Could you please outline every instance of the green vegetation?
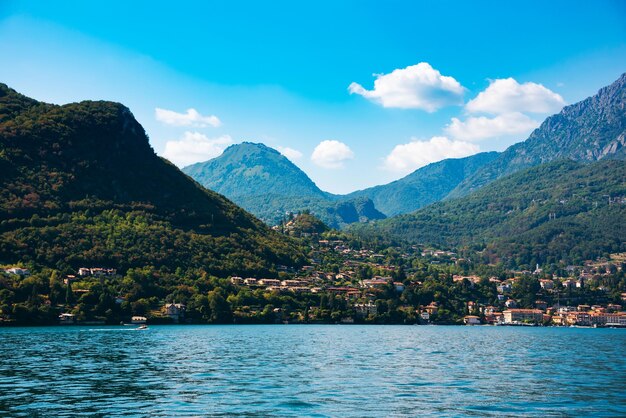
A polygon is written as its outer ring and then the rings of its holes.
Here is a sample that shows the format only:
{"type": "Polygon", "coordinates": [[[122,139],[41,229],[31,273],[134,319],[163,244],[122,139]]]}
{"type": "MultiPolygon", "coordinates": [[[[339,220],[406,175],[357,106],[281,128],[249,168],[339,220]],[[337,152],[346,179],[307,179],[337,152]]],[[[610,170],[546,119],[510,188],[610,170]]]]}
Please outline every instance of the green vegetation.
{"type": "Polygon", "coordinates": [[[208,189],[222,194],[270,225],[275,225],[281,222],[286,214],[309,211],[333,228],[340,228],[352,223],[385,218],[374,206],[370,200],[364,197],[337,201],[339,197],[322,191],[310,179],[307,175],[279,152],[262,144],[244,142],[227,148],[221,156],[208,161],[183,168],[183,171],[208,189]]]}
{"type": "Polygon", "coordinates": [[[329,228],[320,220],[309,212],[306,211],[298,214],[292,214],[285,219],[277,228],[282,232],[290,235],[299,237],[317,235],[330,231],[329,228]]]}
{"type": "Polygon", "coordinates": [[[260,272],[276,275],[276,265],[297,265],[304,262],[304,255],[296,242],[270,230],[259,221],[216,193],[205,190],[169,163],[155,155],[141,126],[123,105],[107,102],[84,102],[58,106],[35,102],[0,84],[0,243],[0,263],[22,262],[64,270],[77,268],[87,263],[125,269],[152,266],[173,271],[177,268],[202,268],[213,274],[260,272]]]}
{"type": "MultiPolygon", "coordinates": [[[[281,272],[281,278],[307,281],[318,290],[303,291],[257,285],[233,284],[230,280],[209,275],[204,269],[177,269],[173,272],[166,268],[132,268],[119,275],[97,277],[68,275],[64,272],[47,268],[37,269],[30,277],[0,272],[0,323],[29,324],[56,324],[60,313],[70,313],[80,322],[98,321],[109,324],[128,322],[133,315],[147,316],[151,323],[172,323],[165,311],[165,305],[169,303],[185,304],[183,322],[219,324],[238,323],[334,323],[343,321],[379,324],[414,324],[419,323],[460,324],[465,315],[475,314],[484,319],[483,312],[476,312],[477,306],[490,306],[501,310],[505,309],[496,284],[513,276],[502,265],[492,266],[477,263],[445,262],[442,256],[435,265],[432,257],[422,257],[421,252],[407,253],[396,247],[387,247],[379,252],[373,252],[364,241],[328,230],[318,238],[308,240],[312,257],[318,259],[315,272],[302,269],[298,274],[281,272]],[[435,305],[436,309],[427,321],[419,316],[425,307],[435,305]],[[374,288],[366,287],[363,282],[373,278],[384,279],[374,288]],[[359,306],[374,307],[364,312],[359,306]],[[464,277],[470,272],[478,276],[464,277]]],[[[593,273],[582,288],[565,288],[556,280],[554,290],[542,289],[538,280],[543,277],[553,277],[549,271],[538,275],[523,274],[517,276],[506,297],[515,299],[521,308],[534,308],[538,299],[551,306],[558,303],[564,305],[620,303],[620,294],[626,291],[626,262],[587,269],[593,273]]]]}
{"type": "Polygon", "coordinates": [[[185,304],[183,320],[190,323],[426,323],[458,324],[478,306],[502,310],[508,297],[524,309],[537,305],[586,304],[620,304],[626,290],[626,164],[619,159],[624,155],[623,76],[617,84],[547,120],[525,144],[517,145],[498,158],[493,152],[434,164],[389,185],[358,192],[345,198],[324,193],[284,156],[262,145],[245,143],[228,149],[221,158],[187,168],[188,173],[262,215],[265,221],[278,224],[274,231],[217,193],[205,189],[153,152],[143,129],[124,105],[107,102],[86,102],[57,106],[33,101],[0,84],[0,265],[0,323],[54,324],[61,313],[72,314],[78,321],[116,324],[135,315],[147,316],[153,324],[175,321],[167,312],[167,303],[185,304]],[[392,214],[439,200],[466,177],[470,188],[490,183],[467,197],[430,204],[414,213],[371,223],[363,222],[385,217],[374,206],[374,200],[392,214]],[[114,267],[120,275],[77,274],[78,267],[114,267]],[[327,228],[354,224],[343,233],[327,228]],[[8,269],[18,265],[29,268],[31,273],[8,269]],[[558,157],[599,161],[585,164],[558,157]],[[244,281],[241,277],[265,279],[244,281]]]}
{"type": "Polygon", "coordinates": [[[607,254],[626,251],[626,243],[626,164],[621,161],[608,160],[590,164],[584,164],[571,161],[560,161],[525,170],[497,181],[464,198],[437,203],[411,214],[366,225],[354,226],[352,230],[362,236],[379,234],[388,239],[436,245],[445,248],[466,246],[481,251],[481,257],[486,264],[504,260],[510,268],[522,266],[532,267],[536,264],[564,262],[573,264],[607,254]]]}

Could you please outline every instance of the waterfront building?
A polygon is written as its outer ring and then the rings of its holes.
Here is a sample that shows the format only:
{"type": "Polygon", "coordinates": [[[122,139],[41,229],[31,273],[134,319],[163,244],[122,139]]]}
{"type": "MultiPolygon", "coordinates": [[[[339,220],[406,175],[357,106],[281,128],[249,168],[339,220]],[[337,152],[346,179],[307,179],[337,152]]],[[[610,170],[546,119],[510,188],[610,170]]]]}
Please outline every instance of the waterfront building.
{"type": "Polygon", "coordinates": [[[543,321],[543,312],[538,309],[508,309],[503,312],[504,320],[504,324],[510,324],[527,322],[531,322],[538,323],[543,321]]]}
{"type": "Polygon", "coordinates": [[[71,325],[75,323],[75,317],[73,314],[67,313],[63,313],[58,316],[60,326],[61,325],[71,325]]]}

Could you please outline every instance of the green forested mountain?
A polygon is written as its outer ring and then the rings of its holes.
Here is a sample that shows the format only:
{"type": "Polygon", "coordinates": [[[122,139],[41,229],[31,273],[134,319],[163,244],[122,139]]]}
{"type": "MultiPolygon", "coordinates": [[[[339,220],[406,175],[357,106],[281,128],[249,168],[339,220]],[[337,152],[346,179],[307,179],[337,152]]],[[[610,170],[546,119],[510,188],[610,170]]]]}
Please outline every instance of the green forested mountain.
{"type": "Polygon", "coordinates": [[[366,197],[372,200],[376,208],[388,216],[393,216],[412,212],[420,208],[444,198],[462,181],[474,173],[483,166],[492,161],[498,156],[498,152],[486,152],[463,158],[453,159],[447,159],[427,165],[400,179],[387,184],[373,187],[348,194],[344,198],[366,197]]]}
{"type": "Polygon", "coordinates": [[[626,73],[612,84],[599,90],[597,94],[573,105],[567,106],[559,113],[546,119],[530,136],[526,141],[511,146],[497,158],[460,183],[450,194],[451,198],[464,196],[494,180],[525,168],[564,158],[580,161],[595,161],[605,159],[626,159],[626,73]]]}
{"type": "Polygon", "coordinates": [[[275,263],[292,264],[302,261],[301,253],[293,242],[270,230],[262,223],[218,194],[205,190],[168,162],[156,156],[142,127],[127,108],[117,103],[88,101],[60,106],[37,102],[17,93],[5,85],[0,86],[0,263],[29,262],[59,268],[93,265],[126,268],[150,265],[158,267],[201,267],[212,273],[270,271],[275,263]]]}
{"type": "Polygon", "coordinates": [[[270,191],[288,196],[295,195],[305,195],[325,199],[329,194],[322,192],[307,175],[290,161],[276,150],[259,143],[243,142],[244,143],[229,146],[221,156],[205,162],[198,163],[185,167],[183,171],[205,186],[226,196],[236,198],[249,195],[251,192],[261,194],[270,191]]]}
{"type": "Polygon", "coordinates": [[[561,160],[524,170],[494,182],[466,197],[435,203],[412,214],[395,217],[372,224],[352,227],[359,234],[378,234],[415,243],[433,244],[445,247],[470,246],[483,250],[487,261],[493,262],[503,259],[516,265],[563,261],[572,262],[595,258],[606,253],[626,251],[626,162],[609,160],[585,164],[567,160],[561,160]]]}
{"type": "Polygon", "coordinates": [[[496,152],[483,153],[460,159],[449,159],[428,165],[395,182],[359,191],[343,196],[330,194],[319,189],[306,174],[277,151],[262,144],[245,142],[227,148],[223,154],[214,159],[186,167],[182,170],[207,188],[223,194],[268,223],[275,224],[281,221],[287,212],[298,212],[309,210],[332,227],[341,227],[355,222],[380,219],[398,214],[407,213],[443,198],[463,180],[497,156],[496,152]]]}
{"type": "Polygon", "coordinates": [[[211,160],[186,167],[182,170],[207,188],[222,194],[268,223],[277,224],[282,220],[287,212],[295,213],[309,210],[331,227],[340,227],[350,223],[385,218],[383,214],[377,211],[372,203],[366,197],[338,202],[336,197],[319,189],[307,175],[279,152],[262,144],[245,142],[228,147],[221,156],[211,160]]]}

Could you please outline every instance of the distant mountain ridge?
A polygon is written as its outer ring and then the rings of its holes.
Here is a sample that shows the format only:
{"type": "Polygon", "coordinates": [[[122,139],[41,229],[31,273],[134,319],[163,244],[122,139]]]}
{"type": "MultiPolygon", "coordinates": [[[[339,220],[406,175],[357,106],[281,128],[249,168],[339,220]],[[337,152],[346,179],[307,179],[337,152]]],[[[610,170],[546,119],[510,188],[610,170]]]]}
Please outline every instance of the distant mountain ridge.
{"type": "Polygon", "coordinates": [[[322,191],[297,167],[277,151],[261,144],[245,143],[229,147],[221,157],[182,169],[206,187],[223,194],[270,224],[278,223],[286,212],[309,210],[331,227],[342,227],[354,222],[375,220],[409,213],[441,200],[464,196],[494,181],[523,169],[564,158],[585,162],[607,159],[622,159],[626,157],[626,113],[625,109],[626,73],[611,85],[601,89],[598,94],[573,105],[567,106],[558,114],[548,118],[523,142],[515,144],[502,153],[486,152],[459,159],[447,159],[427,165],[396,181],[340,196],[322,191]]]}
{"type": "Polygon", "coordinates": [[[309,210],[329,226],[337,228],[351,223],[385,218],[367,198],[357,198],[339,202],[335,196],[320,190],[306,174],[279,152],[263,144],[245,142],[228,147],[218,158],[184,167],[183,171],[205,187],[224,195],[269,224],[279,223],[287,212],[295,213],[309,210]]]}
{"type": "Polygon", "coordinates": [[[525,168],[564,158],[585,162],[597,161],[604,159],[626,159],[626,73],[623,73],[614,83],[599,90],[597,94],[577,103],[564,107],[561,112],[546,119],[525,141],[512,145],[497,158],[483,167],[463,181],[450,193],[449,198],[464,196],[497,179],[525,168]]]}
{"type": "Polygon", "coordinates": [[[400,179],[387,184],[373,187],[348,194],[342,198],[366,197],[372,200],[376,208],[388,216],[393,216],[412,212],[444,198],[463,180],[477,171],[481,167],[497,158],[499,152],[485,152],[462,158],[452,158],[429,164],[400,179]]]}
{"type": "Polygon", "coordinates": [[[203,188],[167,161],[158,157],[151,148],[144,130],[127,108],[117,102],[87,101],[59,106],[35,101],[0,83],[0,263],[30,262],[49,267],[64,268],[97,265],[125,269],[150,265],[159,268],[204,268],[207,272],[221,275],[259,271],[270,272],[275,264],[292,265],[303,261],[302,253],[294,242],[272,231],[257,219],[218,194],[203,188]]]}
{"type": "Polygon", "coordinates": [[[263,144],[244,142],[227,148],[222,155],[206,162],[198,163],[182,168],[184,172],[207,188],[222,194],[270,224],[280,222],[286,213],[309,210],[331,227],[341,227],[352,223],[382,219],[388,216],[410,212],[443,198],[466,177],[497,156],[496,152],[483,153],[460,159],[449,159],[434,163],[419,169],[405,177],[391,183],[343,195],[335,195],[323,191],[301,170],[279,152],[263,144]]]}

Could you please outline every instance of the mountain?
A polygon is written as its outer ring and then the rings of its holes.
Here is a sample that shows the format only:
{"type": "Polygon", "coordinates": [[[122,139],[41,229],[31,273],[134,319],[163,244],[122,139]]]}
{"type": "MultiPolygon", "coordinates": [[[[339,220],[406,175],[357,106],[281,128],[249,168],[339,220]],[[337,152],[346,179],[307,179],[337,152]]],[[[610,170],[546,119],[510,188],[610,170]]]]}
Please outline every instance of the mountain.
{"type": "Polygon", "coordinates": [[[269,224],[278,224],[288,212],[295,213],[309,210],[330,227],[341,227],[350,223],[385,218],[383,214],[377,211],[373,204],[365,198],[351,199],[340,202],[336,202],[336,197],[319,189],[302,170],[277,151],[262,144],[244,142],[227,148],[222,155],[211,160],[185,167],[183,171],[208,189],[215,191],[224,195],[269,224]]]}
{"type": "Polygon", "coordinates": [[[234,199],[249,195],[252,190],[260,195],[268,192],[276,194],[279,190],[281,195],[289,196],[304,195],[324,199],[328,198],[328,194],[320,190],[310,178],[294,164],[276,150],[261,144],[244,142],[240,144],[229,146],[222,155],[206,162],[198,163],[183,168],[184,172],[200,183],[211,189],[234,199]]]}
{"type": "Polygon", "coordinates": [[[493,182],[466,197],[435,203],[414,213],[352,228],[357,234],[380,235],[388,238],[406,240],[413,243],[433,244],[444,247],[472,246],[482,249],[491,262],[503,259],[516,265],[533,266],[537,263],[565,261],[572,262],[590,259],[609,253],[626,251],[626,162],[609,160],[586,164],[569,160],[561,160],[530,168],[493,182]]]}
{"type": "Polygon", "coordinates": [[[304,261],[297,245],[292,241],[272,231],[261,222],[218,194],[204,189],[167,161],[158,157],[151,148],[143,128],[135,119],[129,109],[118,103],[99,101],[87,101],[60,106],[38,102],[0,84],[0,244],[0,263],[31,262],[41,265],[62,268],[100,266],[124,269],[149,265],[168,268],[202,267],[210,273],[219,274],[271,271],[275,264],[293,265],[304,261]]]}
{"type": "Polygon", "coordinates": [[[220,157],[183,168],[184,172],[209,189],[222,194],[268,223],[275,224],[282,220],[287,212],[298,212],[309,210],[331,227],[340,227],[356,222],[383,219],[387,216],[410,212],[443,198],[462,181],[481,167],[496,158],[497,152],[482,153],[461,159],[449,159],[428,165],[397,181],[341,196],[328,193],[319,189],[302,170],[277,151],[262,144],[246,142],[228,147],[220,157]]]}
{"type": "Polygon", "coordinates": [[[480,169],[473,175],[460,183],[450,194],[450,198],[464,196],[494,180],[523,169],[559,159],[567,158],[578,161],[595,161],[605,159],[626,159],[626,73],[612,84],[599,90],[597,94],[573,105],[567,106],[559,113],[546,119],[530,136],[526,141],[511,146],[496,159],[480,169]]]}
{"type": "Polygon", "coordinates": [[[497,158],[498,152],[485,152],[463,158],[455,159],[448,159],[433,163],[419,169],[400,179],[387,184],[373,187],[348,194],[343,198],[365,197],[372,200],[376,208],[388,216],[392,216],[412,212],[420,208],[444,198],[465,179],[473,174],[482,167],[497,158]]]}

